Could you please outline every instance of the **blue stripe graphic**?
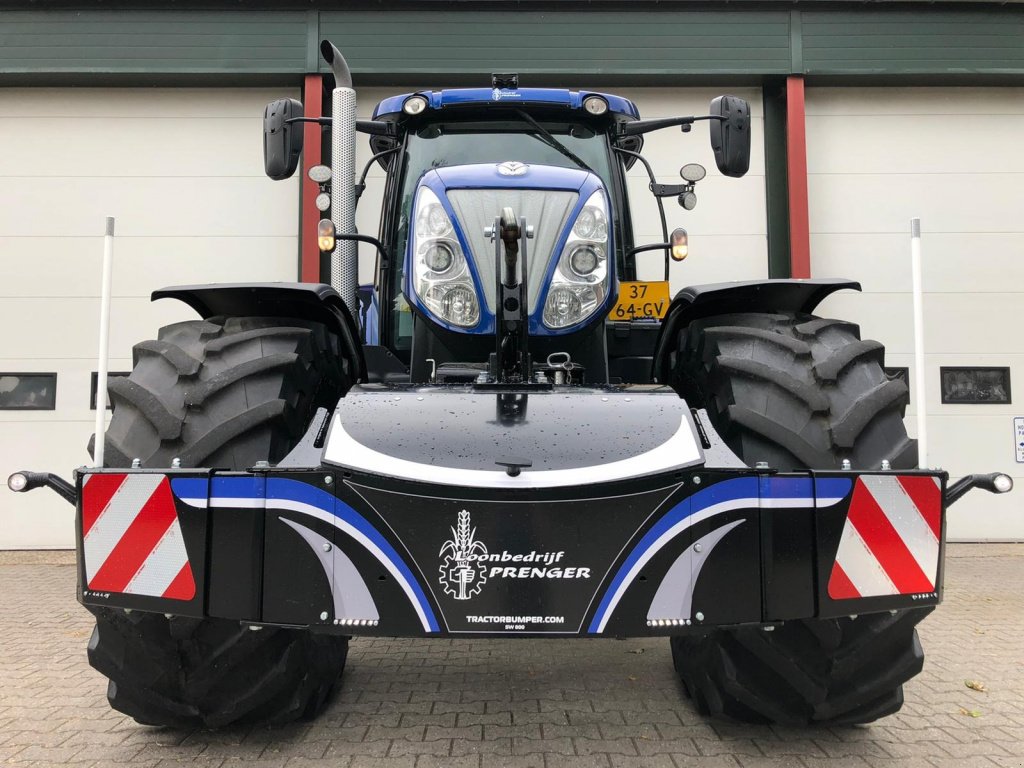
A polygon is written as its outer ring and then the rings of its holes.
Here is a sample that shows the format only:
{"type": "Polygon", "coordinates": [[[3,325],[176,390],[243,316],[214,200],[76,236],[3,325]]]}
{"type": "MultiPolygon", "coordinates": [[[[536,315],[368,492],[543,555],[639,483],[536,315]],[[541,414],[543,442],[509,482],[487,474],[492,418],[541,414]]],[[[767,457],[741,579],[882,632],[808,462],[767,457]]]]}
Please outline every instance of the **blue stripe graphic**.
{"type": "MultiPolygon", "coordinates": [[[[397,551],[391,545],[365,518],[351,507],[329,493],[303,482],[286,478],[252,476],[248,477],[214,477],[209,497],[229,501],[233,499],[265,501],[271,509],[275,499],[297,502],[317,508],[347,523],[360,532],[376,546],[407,582],[432,632],[439,632],[439,624],[418,581],[397,551]]],[[[185,498],[206,497],[206,479],[192,478],[182,478],[171,482],[176,495],[185,498]]]]}
{"type": "Polygon", "coordinates": [[[682,521],[710,507],[720,503],[748,499],[750,508],[757,508],[761,499],[813,499],[815,485],[820,498],[843,498],[849,491],[853,481],[846,478],[822,478],[813,482],[807,477],[769,477],[761,480],[755,475],[726,480],[706,488],[683,500],[666,513],[644,536],[629,554],[606,590],[588,630],[591,633],[598,633],[603,620],[612,608],[611,604],[616,593],[634,565],[643,558],[663,534],[682,521]]]}
{"type": "Polygon", "coordinates": [[[208,494],[208,480],[204,477],[192,477],[190,478],[177,478],[171,479],[171,483],[172,491],[176,497],[183,499],[206,499],[208,494]]]}

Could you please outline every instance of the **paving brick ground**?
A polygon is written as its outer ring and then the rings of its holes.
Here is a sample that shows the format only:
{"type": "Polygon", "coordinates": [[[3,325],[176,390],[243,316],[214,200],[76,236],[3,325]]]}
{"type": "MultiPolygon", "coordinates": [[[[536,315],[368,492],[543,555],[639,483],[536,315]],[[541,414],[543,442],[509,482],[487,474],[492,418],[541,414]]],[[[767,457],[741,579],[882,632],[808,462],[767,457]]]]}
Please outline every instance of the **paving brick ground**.
{"type": "Polygon", "coordinates": [[[842,729],[789,729],[722,724],[697,717],[674,678],[666,640],[608,641],[353,641],[344,686],[326,713],[315,722],[277,730],[239,729],[216,733],[145,728],[107,708],[104,680],[87,665],[84,649],[91,630],[90,616],[73,600],[74,573],[65,556],[0,554],[0,763],[24,768],[51,765],[199,766],[203,768],[257,768],[315,766],[406,768],[450,767],[567,768],[575,767],[726,768],[860,768],[889,766],[904,768],[1024,767],[1024,545],[951,545],[947,562],[946,603],[921,625],[921,634],[928,658],[924,672],[907,686],[903,712],[867,727],[842,729]],[[966,679],[985,682],[985,693],[967,689],[966,679]]]}

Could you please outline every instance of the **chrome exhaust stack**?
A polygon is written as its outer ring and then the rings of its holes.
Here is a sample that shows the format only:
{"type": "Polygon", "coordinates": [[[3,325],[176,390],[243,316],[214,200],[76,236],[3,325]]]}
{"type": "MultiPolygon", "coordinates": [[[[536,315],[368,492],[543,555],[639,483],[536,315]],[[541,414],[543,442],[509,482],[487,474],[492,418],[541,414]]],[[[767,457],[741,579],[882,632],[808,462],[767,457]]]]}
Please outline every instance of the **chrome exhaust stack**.
{"type": "MultiPolygon", "coordinates": [[[[356,134],[356,94],[352,84],[351,72],[342,54],[331,42],[324,40],[321,44],[321,54],[332,70],[336,82],[332,95],[332,152],[331,217],[338,234],[356,234],[355,218],[356,202],[355,190],[356,134]]],[[[339,293],[354,318],[358,316],[358,242],[342,239],[337,241],[331,256],[331,285],[339,293]]]]}

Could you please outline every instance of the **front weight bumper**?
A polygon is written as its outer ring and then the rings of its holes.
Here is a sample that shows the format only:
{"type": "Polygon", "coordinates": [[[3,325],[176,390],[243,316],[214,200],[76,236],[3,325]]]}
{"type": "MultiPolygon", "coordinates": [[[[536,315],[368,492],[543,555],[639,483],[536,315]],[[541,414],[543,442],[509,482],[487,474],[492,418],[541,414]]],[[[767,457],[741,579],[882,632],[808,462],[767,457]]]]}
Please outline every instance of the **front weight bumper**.
{"type": "Polygon", "coordinates": [[[261,469],[247,473],[197,470],[82,470],[78,477],[78,561],[82,603],[197,617],[219,617],[257,625],[306,626],[320,631],[387,636],[652,636],[739,624],[771,624],[793,619],[850,615],[937,604],[941,600],[947,475],[938,471],[785,473],[697,468],[602,484],[544,489],[462,489],[322,467],[316,470],[261,469]]]}

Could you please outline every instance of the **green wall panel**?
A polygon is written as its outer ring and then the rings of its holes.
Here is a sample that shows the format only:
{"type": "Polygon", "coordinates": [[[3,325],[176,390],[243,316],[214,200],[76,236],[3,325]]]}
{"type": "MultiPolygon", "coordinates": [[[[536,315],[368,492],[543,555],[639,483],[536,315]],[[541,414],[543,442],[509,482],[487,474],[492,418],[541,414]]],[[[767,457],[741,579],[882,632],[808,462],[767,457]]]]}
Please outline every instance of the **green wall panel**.
{"type": "Polygon", "coordinates": [[[451,73],[503,71],[587,74],[767,74],[787,71],[790,65],[789,13],[785,11],[638,11],[633,13],[592,11],[548,12],[521,10],[513,12],[465,11],[321,12],[320,33],[340,47],[356,73],[451,73]]]}
{"type": "Polygon", "coordinates": [[[979,7],[926,4],[889,8],[836,3],[837,8],[792,6],[784,11],[731,5],[725,10],[637,5],[631,10],[603,10],[594,6],[573,11],[519,9],[514,11],[389,9],[349,11],[319,10],[0,10],[0,73],[44,83],[48,74],[79,73],[87,84],[91,75],[268,75],[285,76],[325,69],[316,53],[320,37],[330,38],[343,49],[356,74],[411,79],[432,75],[471,75],[506,70],[566,77],[568,81],[613,76],[627,86],[634,75],[638,84],[683,82],[687,78],[735,78],[745,80],[796,73],[828,77],[858,75],[968,75],[1024,77],[1024,4],[979,7]]]}
{"type": "Polygon", "coordinates": [[[300,73],[306,70],[307,28],[305,12],[274,12],[92,11],[0,11],[0,72],[15,73],[48,72],[194,73],[198,72],[265,73],[300,73]]]}
{"type": "Polygon", "coordinates": [[[1024,9],[1011,7],[982,9],[924,9],[915,12],[906,10],[801,11],[802,50],[804,71],[808,74],[843,74],[1024,73],[1024,9]]]}

